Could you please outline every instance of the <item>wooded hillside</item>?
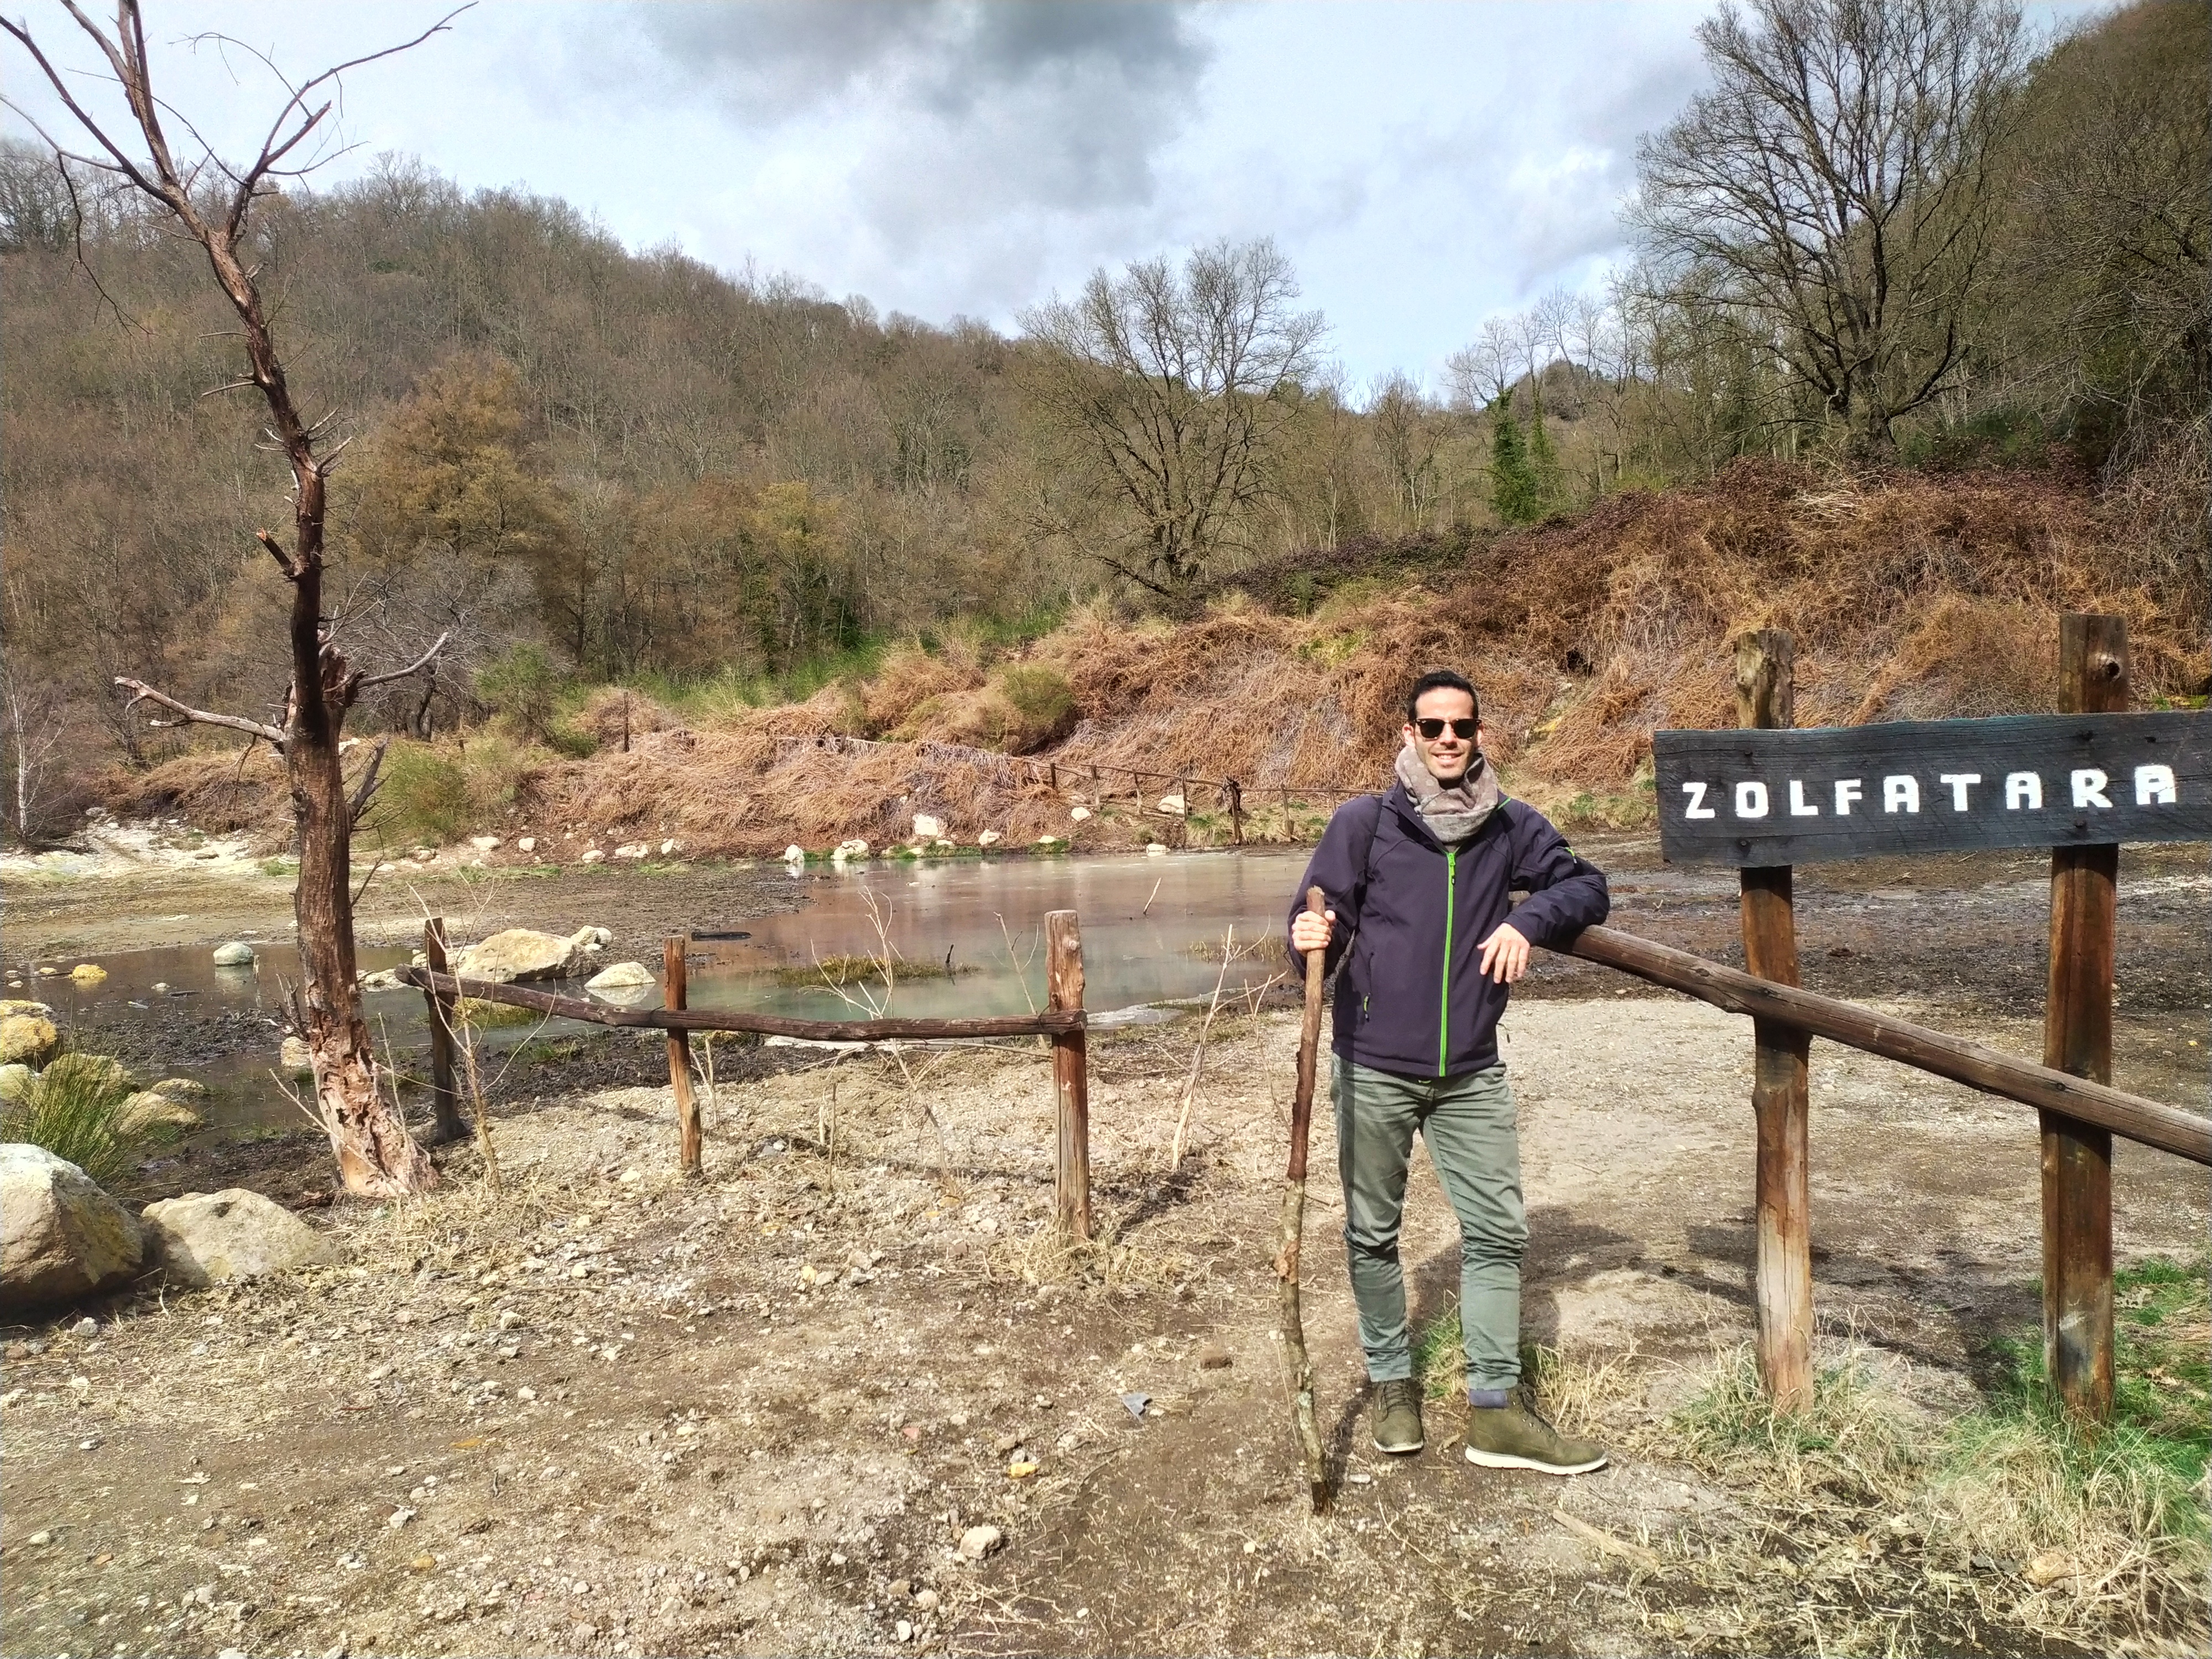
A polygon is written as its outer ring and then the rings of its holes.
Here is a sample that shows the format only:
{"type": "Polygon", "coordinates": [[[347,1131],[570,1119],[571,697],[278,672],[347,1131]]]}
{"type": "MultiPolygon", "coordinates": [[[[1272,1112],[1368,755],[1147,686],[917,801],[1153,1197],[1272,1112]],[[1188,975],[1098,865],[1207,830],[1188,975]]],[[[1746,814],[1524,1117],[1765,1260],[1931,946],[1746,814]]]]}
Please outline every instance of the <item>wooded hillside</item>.
{"type": "MultiPolygon", "coordinates": [[[[938,327],[756,272],[720,273],[671,250],[633,254],[564,204],[506,191],[467,194],[414,160],[387,156],[362,181],[258,206],[259,251],[301,401],[355,435],[331,484],[331,584],[356,659],[397,661],[441,629],[456,642],[434,674],[385,688],[356,724],[431,739],[496,718],[506,741],[551,755],[587,752],[592,688],[626,684],[699,726],[831,685],[864,730],[941,732],[988,747],[1036,747],[1101,716],[1090,691],[989,690],[1027,640],[1122,637],[1132,661],[1175,619],[1310,611],[1356,565],[1382,591],[1407,568],[1467,616],[1470,647],[1503,602],[1525,613],[1528,674],[1605,677],[1650,633],[1636,605],[1711,610],[1697,637],[1786,608],[1756,560],[1732,564],[1730,492],[1652,499],[1749,460],[1792,465],[1790,557],[1825,559],[1850,539],[1802,532],[1812,501],[1913,501],[1912,523],[1988,522],[1986,466],[2021,468],[2021,560],[1988,563],[1984,541],[1915,529],[1863,571],[1797,574],[1861,597],[1849,611],[1805,613],[1870,679],[1834,714],[1874,718],[1882,676],[1925,680],[1936,635],[1894,634],[1906,665],[1868,653],[1867,611],[2057,605],[2026,573],[2057,559],[2069,595],[2101,595],[2137,616],[2156,665],[2139,683],[2171,695],[2191,690],[2205,626],[2212,76],[2202,4],[2148,0],[2031,60],[1988,48],[1992,90],[1972,113],[1973,270],[1950,274],[1940,364],[1918,320],[1891,330],[1879,419],[1830,389],[1752,283],[1682,248],[1721,209],[1667,170],[1717,115],[1701,102],[1647,146],[1643,258],[1603,302],[1559,295],[1481,328],[1439,396],[1402,377],[1345,386],[1281,257],[1265,243],[1139,264],[1026,315],[1017,338],[960,319],[938,327]],[[1259,379],[1144,356],[1132,319],[1199,342],[1206,306],[1241,282],[1266,332],[1259,379]],[[1183,433],[1153,491],[1131,485],[1127,434],[1152,422],[1183,433]],[[1633,528],[1669,517],[1708,526],[1639,563],[1633,528]],[[901,678],[939,685],[938,713],[876,714],[901,678]],[[1719,561],[1700,575],[1664,563],[1694,542],[1719,561]],[[1200,500],[1185,477],[1211,466],[1231,483],[1200,500]]],[[[283,599],[250,536],[285,513],[252,405],[234,392],[233,343],[194,252],[94,178],[66,188],[49,155],[16,144],[0,150],[5,428],[8,823],[34,837],[65,829],[109,763],[142,774],[203,740],[125,710],[112,678],[146,674],[188,702],[266,712],[284,689],[283,599]]],[[[1836,231],[1834,283],[1856,283],[1869,231],[1856,220],[1836,231]]],[[[1609,738],[1586,781],[1609,787],[1630,770],[1609,738]]],[[[1954,705],[2026,707],[1984,688],[1954,705]]]]}

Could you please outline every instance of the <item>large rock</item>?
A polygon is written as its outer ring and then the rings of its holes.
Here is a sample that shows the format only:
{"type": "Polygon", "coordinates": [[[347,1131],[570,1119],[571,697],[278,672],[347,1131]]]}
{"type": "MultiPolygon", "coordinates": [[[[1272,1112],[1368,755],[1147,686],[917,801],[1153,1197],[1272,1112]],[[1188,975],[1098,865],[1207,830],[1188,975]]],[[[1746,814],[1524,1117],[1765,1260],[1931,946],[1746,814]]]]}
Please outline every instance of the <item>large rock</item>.
{"type": "Polygon", "coordinates": [[[0,1000],[0,1019],[27,1015],[50,1017],[52,1012],[50,1006],[43,1002],[26,1000],[7,999],[0,1000]]]}
{"type": "Polygon", "coordinates": [[[143,1213],[148,1252],[173,1280],[195,1288],[334,1262],[339,1258],[334,1246],[293,1214],[258,1193],[234,1188],[210,1194],[190,1194],[149,1206],[143,1213]]]}
{"type": "Polygon", "coordinates": [[[117,1129],[125,1134],[141,1134],[157,1129],[187,1131],[204,1127],[205,1120],[200,1113],[183,1100],[154,1089],[132,1094],[125,1100],[118,1115],[117,1129]]]}
{"type": "Polygon", "coordinates": [[[251,967],[256,963],[256,955],[251,945],[235,941],[218,945],[211,955],[215,965],[221,967],[251,967]]]}
{"type": "Polygon", "coordinates": [[[507,929],[459,952],[453,966],[457,976],[499,982],[574,977],[586,967],[589,957],[611,941],[612,935],[605,928],[586,927],[565,939],[532,929],[507,929]]]}
{"type": "Polygon", "coordinates": [[[12,1102],[20,1098],[27,1091],[35,1076],[29,1066],[20,1061],[0,1065],[0,1103],[12,1102]]]}
{"type": "Polygon", "coordinates": [[[119,1283],[137,1273],[144,1255],[138,1224],[78,1167],[34,1145],[0,1144],[0,1310],[29,1309],[83,1297],[119,1283]]]}
{"type": "Polygon", "coordinates": [[[591,977],[586,982],[586,989],[597,992],[615,989],[644,988],[658,983],[655,977],[643,964],[635,962],[620,962],[611,964],[591,977]]]}
{"type": "Polygon", "coordinates": [[[41,1014],[23,1013],[0,1018],[0,1064],[24,1064],[33,1066],[42,1065],[59,1052],[60,1036],[53,1024],[41,1014]]]}

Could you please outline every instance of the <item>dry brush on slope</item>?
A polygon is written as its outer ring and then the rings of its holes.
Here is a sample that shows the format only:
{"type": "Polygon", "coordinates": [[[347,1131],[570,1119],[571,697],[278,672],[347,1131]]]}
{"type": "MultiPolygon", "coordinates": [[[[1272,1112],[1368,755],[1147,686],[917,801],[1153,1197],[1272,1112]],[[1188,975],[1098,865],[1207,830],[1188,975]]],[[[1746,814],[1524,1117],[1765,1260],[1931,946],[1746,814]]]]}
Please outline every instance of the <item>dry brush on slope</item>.
{"type": "MultiPolygon", "coordinates": [[[[1654,729],[1730,724],[1729,643],[1742,629],[1779,625],[1797,634],[1799,718],[1805,725],[2026,712],[2053,706],[2058,611],[2111,610],[2130,621],[2140,696],[2162,700],[2201,694],[2211,664],[2203,570],[2160,557],[2154,537],[2061,473],[1826,477],[1770,464],[1742,463],[1706,487],[1613,497],[1585,514],[1422,559],[1397,575],[1364,553],[1334,580],[1327,558],[1297,561],[1298,582],[1272,583],[1267,570],[1190,620],[1129,619],[1099,604],[1078,609],[1055,633],[993,662],[980,647],[896,651],[871,680],[830,686],[808,701],[686,726],[670,711],[634,700],[631,750],[574,759],[471,740],[479,787],[469,807],[488,829],[540,836],[539,856],[564,857],[616,839],[678,839],[687,854],[777,853],[792,842],[818,849],[848,836],[903,840],[917,811],[939,817],[963,841],[994,828],[1013,843],[1073,832],[1079,845],[1117,846],[1161,827],[1133,815],[1072,821],[1092,764],[1243,782],[1248,791],[1304,790],[1386,778],[1405,687],[1425,666],[1458,665],[1481,686],[1492,750],[1519,793],[1583,814],[1632,815],[1654,729]],[[1066,686],[1068,718],[1040,738],[1018,705],[1054,683],[1066,686]],[[978,749],[1019,750],[1059,765],[1065,793],[978,749]],[[894,738],[880,748],[803,742],[828,737],[894,738]]],[[[110,803],[124,811],[182,811],[209,829],[257,823],[257,792],[231,787],[236,757],[209,754],[116,781],[110,803]]]]}

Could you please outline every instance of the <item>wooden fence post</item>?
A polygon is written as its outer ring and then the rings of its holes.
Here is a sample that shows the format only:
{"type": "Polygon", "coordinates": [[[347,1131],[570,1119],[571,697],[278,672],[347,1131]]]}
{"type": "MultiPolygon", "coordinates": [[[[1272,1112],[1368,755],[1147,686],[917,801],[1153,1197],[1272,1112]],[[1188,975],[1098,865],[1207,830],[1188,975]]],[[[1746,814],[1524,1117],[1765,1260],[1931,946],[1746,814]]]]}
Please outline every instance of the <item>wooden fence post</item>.
{"type": "MultiPolygon", "coordinates": [[[[696,1100],[692,1091],[688,1033],[673,1028],[666,1033],[667,1059],[679,1130],[679,1168],[685,1176],[696,1176],[702,1172],[702,1136],[696,1100]]],[[[664,1006],[678,1011],[688,1006],[687,938],[670,937],[664,942],[664,1006]]]]}
{"type": "MultiPolygon", "coordinates": [[[[2046,1373],[2067,1410],[2093,1423],[2109,1419],[2114,1394],[2111,1133],[2054,1110],[2040,1113],[2044,1346],[2046,1373]]],[[[2117,844],[2053,848],[2044,1064],[2103,1084],[2111,1080],[2112,988],[2116,951],[2117,844]]],[[[2130,650],[2124,620],[2114,616],[2067,613],[2060,619],[2060,713],[2124,712],[2130,696],[2130,650]]]]}
{"type": "MultiPolygon", "coordinates": [[[[1088,1134],[1086,1034],[1079,1029],[1052,1036],[1054,1083],[1056,1105],[1055,1221],[1059,1231],[1066,1237],[1088,1241],[1091,1235],[1088,1134]]],[[[1079,913],[1073,910],[1054,910],[1046,915],[1048,1006],[1056,1011],[1083,1007],[1084,975],[1079,913]]]]}
{"type": "MultiPolygon", "coordinates": [[[[463,1139],[469,1133],[459,1113],[454,1083],[454,999],[426,990],[425,994],[430,1032],[430,1075],[434,1121],[431,1140],[437,1145],[463,1139]]],[[[426,965],[434,974],[450,973],[447,946],[442,916],[426,920],[422,943],[426,965]]]]}
{"type": "MultiPolygon", "coordinates": [[[[1757,1127],[1755,1295],[1758,1362],[1762,1382],[1778,1408],[1793,1412],[1810,1405],[1814,1395],[1811,1351],[1813,1324],[1809,1229],[1808,1074],[1809,1033],[1778,1022],[1755,1020],[1754,1111],[1757,1127]]],[[[1800,985],[1791,866],[1745,867],[1741,872],[1741,918],[1747,972],[1793,988],[1800,985]]],[[[1794,726],[1794,640],[1785,630],[1766,629],[1746,634],[1735,644],[1736,705],[1739,726],[1786,729],[1794,726]]]]}
{"type": "Polygon", "coordinates": [[[1227,810],[1231,819],[1233,845],[1241,847],[1243,843],[1243,812],[1239,781],[1232,778],[1225,781],[1224,789],[1227,810]]]}

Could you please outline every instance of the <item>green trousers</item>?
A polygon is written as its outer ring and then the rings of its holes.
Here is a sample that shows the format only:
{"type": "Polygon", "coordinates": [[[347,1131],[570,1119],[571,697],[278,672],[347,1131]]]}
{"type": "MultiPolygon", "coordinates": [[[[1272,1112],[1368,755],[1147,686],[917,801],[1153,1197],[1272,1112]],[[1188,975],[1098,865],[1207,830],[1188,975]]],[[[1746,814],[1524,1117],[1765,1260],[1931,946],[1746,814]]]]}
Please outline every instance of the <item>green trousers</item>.
{"type": "Polygon", "coordinates": [[[1334,1056],[1333,1080],[1340,1175],[1346,1203],[1344,1237],[1368,1375],[1375,1382],[1410,1377],[1413,1365],[1399,1240],[1412,1142],[1418,1130],[1461,1227],[1461,1316],[1468,1389],[1511,1389],[1518,1383],[1521,1264],[1528,1234],[1521,1185],[1515,1104],[1501,1065],[1444,1079],[1408,1078],[1356,1065],[1334,1056]]]}

